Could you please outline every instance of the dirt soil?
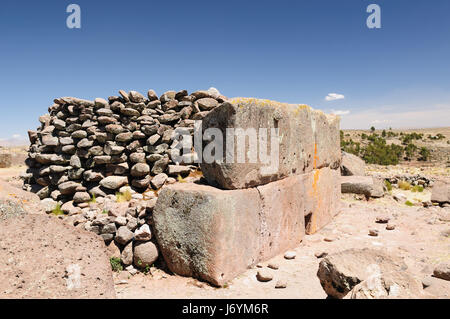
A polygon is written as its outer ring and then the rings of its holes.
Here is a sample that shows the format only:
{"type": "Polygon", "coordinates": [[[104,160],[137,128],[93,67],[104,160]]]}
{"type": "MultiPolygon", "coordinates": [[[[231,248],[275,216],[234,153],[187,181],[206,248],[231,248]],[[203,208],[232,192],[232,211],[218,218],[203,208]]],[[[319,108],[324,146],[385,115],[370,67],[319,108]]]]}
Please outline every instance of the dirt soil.
{"type": "Polygon", "coordinates": [[[109,260],[103,240],[94,234],[68,225],[55,216],[48,216],[39,209],[39,198],[35,195],[14,187],[0,180],[0,298],[116,298],[109,260]]]}

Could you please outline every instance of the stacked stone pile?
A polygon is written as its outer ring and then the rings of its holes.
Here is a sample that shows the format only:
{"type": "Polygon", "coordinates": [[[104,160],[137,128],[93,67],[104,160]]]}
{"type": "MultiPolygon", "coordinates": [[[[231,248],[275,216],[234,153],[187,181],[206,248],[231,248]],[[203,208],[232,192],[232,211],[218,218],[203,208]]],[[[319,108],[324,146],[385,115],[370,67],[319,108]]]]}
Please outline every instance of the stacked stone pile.
{"type": "Polygon", "coordinates": [[[195,119],[201,119],[226,99],[215,88],[205,91],[198,91],[189,95],[187,91],[168,91],[158,97],[153,90],[148,91],[147,98],[135,91],[128,92],[120,91],[120,96],[112,96],[106,100],[99,98],[91,101],[68,97],[54,99],[55,104],[49,108],[49,114],[40,117],[41,127],[36,131],[28,131],[31,144],[27,164],[29,168],[24,177],[26,190],[37,192],[41,199],[48,198],[64,203],[72,200],[76,204],[88,202],[93,196],[102,197],[115,192],[122,186],[129,185],[138,192],[143,192],[150,187],[158,189],[173,178],[188,175],[194,166],[176,165],[173,160],[174,150],[177,141],[173,141],[174,128],[185,127],[192,133],[195,119]]]}
{"type": "Polygon", "coordinates": [[[198,169],[198,164],[185,164],[174,161],[173,154],[191,156],[193,154],[179,154],[174,137],[174,129],[184,128],[192,135],[195,120],[199,120],[227,99],[212,87],[207,91],[198,91],[189,95],[187,91],[168,91],[158,97],[153,90],[149,90],[146,97],[135,91],[128,92],[119,91],[120,96],[111,96],[107,100],[100,98],[91,101],[70,97],[57,98],[49,109],[49,114],[40,117],[41,126],[35,131],[29,131],[30,144],[27,162],[28,170],[23,176],[25,190],[37,192],[47,213],[65,214],[64,219],[69,223],[100,235],[111,250],[122,262],[124,266],[144,269],[154,263],[158,257],[157,243],[152,233],[152,211],[156,201],[157,191],[166,184],[175,183],[180,176],[185,181],[194,181],[199,178],[185,176],[198,169]]]}

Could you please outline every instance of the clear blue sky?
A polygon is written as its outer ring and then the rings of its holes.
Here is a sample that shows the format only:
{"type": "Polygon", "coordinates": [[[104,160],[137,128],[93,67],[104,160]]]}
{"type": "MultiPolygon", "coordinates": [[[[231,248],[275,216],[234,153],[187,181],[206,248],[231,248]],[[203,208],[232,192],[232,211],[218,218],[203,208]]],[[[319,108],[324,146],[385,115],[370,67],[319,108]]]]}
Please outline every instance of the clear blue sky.
{"type": "Polygon", "coordinates": [[[7,139],[14,135],[26,136],[26,130],[38,127],[38,116],[46,113],[54,97],[73,96],[91,99],[116,95],[119,89],[145,91],[151,88],[160,94],[169,89],[191,91],[216,87],[226,96],[250,96],[295,103],[305,103],[314,107],[343,114],[342,128],[365,128],[374,123],[376,127],[429,126],[450,126],[450,0],[419,1],[403,0],[366,0],[226,1],[121,1],[77,0],[34,1],[2,0],[0,12],[0,105],[2,109],[0,138],[7,139]],[[82,27],[78,30],[66,28],[66,8],[71,2],[81,6],[82,27]],[[382,29],[368,29],[366,25],[366,7],[373,2],[381,6],[382,29]],[[324,100],[329,93],[342,94],[345,98],[332,101],[324,100]]]}

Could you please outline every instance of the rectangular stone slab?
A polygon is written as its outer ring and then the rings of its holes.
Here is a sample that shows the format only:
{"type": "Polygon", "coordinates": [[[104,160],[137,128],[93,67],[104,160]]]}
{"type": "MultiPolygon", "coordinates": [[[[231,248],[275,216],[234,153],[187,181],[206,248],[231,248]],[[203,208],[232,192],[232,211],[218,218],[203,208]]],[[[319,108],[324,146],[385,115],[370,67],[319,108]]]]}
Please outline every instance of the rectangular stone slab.
{"type": "MultiPolygon", "coordinates": [[[[225,189],[239,189],[263,185],[293,175],[307,173],[315,169],[326,167],[335,168],[339,167],[341,156],[339,134],[339,117],[332,115],[327,115],[306,105],[290,104],[266,100],[247,98],[235,98],[229,100],[209,113],[203,120],[202,126],[203,132],[209,128],[218,128],[222,132],[224,139],[223,148],[223,156],[220,163],[216,161],[211,163],[204,161],[200,164],[202,171],[209,184],[225,189]],[[243,146],[238,144],[238,139],[234,136],[234,149],[226,149],[227,141],[226,128],[237,128],[245,130],[251,128],[256,130],[258,140],[260,128],[267,129],[269,156],[270,154],[270,131],[274,128],[279,128],[279,136],[278,169],[272,172],[264,171],[268,164],[262,162],[258,155],[257,161],[252,163],[248,156],[244,163],[237,163],[237,148],[243,146]],[[226,156],[227,152],[234,155],[234,161],[230,163],[226,156]]],[[[246,138],[245,152],[249,150],[249,139],[246,138]]]]}
{"type": "Polygon", "coordinates": [[[318,169],[299,177],[303,179],[306,190],[304,198],[305,198],[305,222],[306,234],[313,234],[331,222],[335,216],[339,213],[341,207],[340,200],[341,196],[340,175],[340,170],[327,168],[318,169]]]}
{"type": "Polygon", "coordinates": [[[337,214],[340,192],[339,171],[325,168],[305,174],[293,176],[255,188],[236,190],[222,190],[209,186],[185,183],[166,186],[160,192],[153,214],[155,235],[164,258],[170,270],[180,275],[196,277],[207,281],[215,285],[220,286],[259,262],[267,260],[299,245],[304,237],[306,231],[312,233],[324,226],[337,214]],[[310,216],[306,226],[304,216],[310,216]]]}
{"type": "Polygon", "coordinates": [[[213,187],[188,183],[167,186],[160,191],[153,215],[155,233],[160,249],[169,268],[172,272],[184,276],[197,277],[218,286],[233,278],[258,261],[261,225],[259,221],[260,207],[260,198],[257,190],[253,189],[234,191],[224,191],[213,187]]]}

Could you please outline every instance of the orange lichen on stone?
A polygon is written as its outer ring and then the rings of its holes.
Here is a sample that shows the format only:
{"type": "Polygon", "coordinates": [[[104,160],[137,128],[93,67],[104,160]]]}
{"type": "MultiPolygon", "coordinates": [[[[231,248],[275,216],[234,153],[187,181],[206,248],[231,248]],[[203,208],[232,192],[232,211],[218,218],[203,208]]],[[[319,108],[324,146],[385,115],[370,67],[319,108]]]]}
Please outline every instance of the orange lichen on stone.
{"type": "Polygon", "coordinates": [[[320,171],[317,167],[317,162],[319,158],[317,148],[317,144],[315,144],[314,155],[314,162],[313,166],[314,168],[314,174],[312,188],[312,196],[316,199],[316,203],[317,203],[312,214],[311,218],[310,223],[308,226],[307,233],[311,234],[316,232],[317,231],[317,227],[316,218],[321,206],[321,199],[319,194],[318,185],[320,173],[320,171]]]}

